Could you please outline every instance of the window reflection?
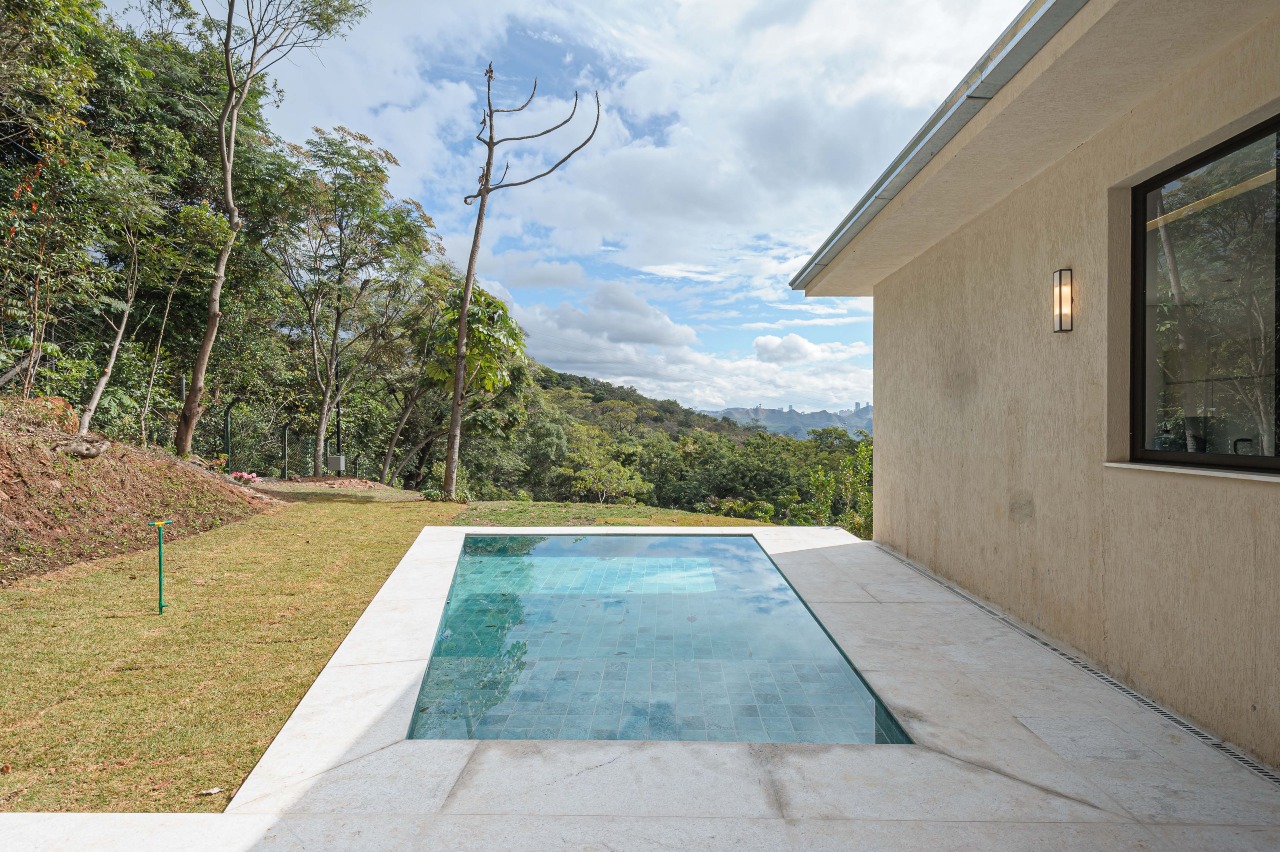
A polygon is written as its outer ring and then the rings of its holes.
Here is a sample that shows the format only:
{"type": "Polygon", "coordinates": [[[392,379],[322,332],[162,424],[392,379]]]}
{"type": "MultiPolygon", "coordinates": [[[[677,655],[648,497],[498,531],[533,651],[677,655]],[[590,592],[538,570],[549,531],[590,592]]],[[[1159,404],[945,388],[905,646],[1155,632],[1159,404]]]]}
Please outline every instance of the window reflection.
{"type": "Polygon", "coordinates": [[[1276,456],[1280,425],[1277,420],[1277,246],[1277,134],[1270,134],[1145,193],[1145,281],[1145,372],[1144,446],[1147,450],[1226,456],[1276,456]]]}

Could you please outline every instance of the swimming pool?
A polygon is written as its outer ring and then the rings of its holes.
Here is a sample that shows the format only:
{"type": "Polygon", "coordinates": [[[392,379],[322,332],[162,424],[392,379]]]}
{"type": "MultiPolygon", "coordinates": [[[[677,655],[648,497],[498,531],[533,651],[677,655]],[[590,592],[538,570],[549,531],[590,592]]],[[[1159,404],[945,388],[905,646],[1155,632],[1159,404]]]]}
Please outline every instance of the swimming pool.
{"type": "Polygon", "coordinates": [[[467,535],[411,723],[410,739],[694,740],[793,743],[909,743],[908,737],[825,632],[755,540],[747,535],[467,535]]]}

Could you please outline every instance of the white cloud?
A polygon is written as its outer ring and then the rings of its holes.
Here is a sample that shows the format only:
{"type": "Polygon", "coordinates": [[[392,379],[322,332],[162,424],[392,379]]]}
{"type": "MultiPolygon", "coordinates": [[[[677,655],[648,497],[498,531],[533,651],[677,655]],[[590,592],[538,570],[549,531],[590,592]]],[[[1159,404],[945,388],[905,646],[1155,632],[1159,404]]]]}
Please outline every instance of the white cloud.
{"type": "Polygon", "coordinates": [[[742,324],[740,328],[753,330],[774,329],[780,329],[790,327],[815,326],[839,326],[872,322],[872,316],[862,315],[858,316],[825,317],[811,318],[786,318],[774,321],[761,321],[742,324]]]}
{"type": "Polygon", "coordinates": [[[584,342],[574,354],[562,348],[546,360],[554,367],[567,372],[592,375],[618,384],[633,386],[647,395],[660,399],[673,398],[695,408],[709,409],[760,404],[783,407],[793,404],[800,409],[843,408],[855,401],[866,401],[872,399],[872,374],[870,369],[846,364],[834,370],[831,363],[790,366],[764,362],[755,358],[714,355],[686,348],[657,352],[640,352],[631,347],[594,347],[584,342]]]}
{"type": "Polygon", "coordinates": [[[670,346],[691,346],[697,342],[697,334],[691,326],[675,323],[664,313],[618,283],[601,285],[584,303],[583,309],[567,302],[557,306],[535,305],[517,310],[517,318],[529,333],[532,346],[550,341],[553,345],[573,344],[578,341],[601,340],[613,344],[670,346]]]}
{"type": "Polygon", "coordinates": [[[680,264],[667,264],[663,265],[654,265],[641,267],[641,271],[657,277],[669,279],[682,279],[711,282],[724,280],[725,273],[715,271],[707,267],[687,266],[680,264]]]}
{"type": "MultiPolygon", "coordinates": [[[[530,75],[505,50],[511,28],[558,48],[548,57],[560,65],[568,53],[580,88],[600,88],[607,115],[595,142],[554,178],[495,197],[491,215],[541,222],[550,229],[543,246],[561,251],[595,251],[605,239],[618,243],[623,262],[633,267],[721,268],[743,257],[744,239],[765,233],[789,269],[802,261],[1022,4],[1020,0],[989,0],[960,4],[934,0],[820,0],[781,7],[776,2],[623,2],[602,7],[557,0],[504,0],[463,8],[451,3],[383,0],[346,42],[321,48],[322,70],[304,56],[280,74],[288,94],[285,115],[307,114],[293,129],[341,121],[372,134],[404,159],[407,171],[449,199],[473,187],[480,149],[468,142],[476,118],[476,90],[486,58],[495,57],[501,100],[523,100],[530,75]]],[[[534,145],[512,163],[513,175],[547,163],[584,133],[591,116],[580,114],[571,127],[534,145]]],[[[544,81],[543,94],[527,114],[504,118],[512,129],[543,126],[566,109],[567,87],[544,81]]]]}
{"type": "MultiPolygon", "coordinates": [[[[870,398],[870,370],[831,362],[837,350],[826,349],[821,369],[806,359],[765,361],[758,340],[773,357],[802,348],[796,335],[755,337],[754,331],[851,326],[870,323],[870,308],[863,300],[796,304],[785,283],[1018,10],[1025,0],[642,0],[595,4],[566,0],[491,0],[473,5],[434,0],[379,0],[348,38],[277,66],[287,100],[270,119],[281,136],[300,142],[314,126],[343,124],[368,134],[400,158],[391,189],[420,198],[436,220],[453,261],[465,266],[476,209],[460,202],[474,187],[483,151],[475,141],[486,63],[495,62],[495,100],[512,105],[525,100],[532,77],[540,76],[539,97],[525,114],[500,116],[500,132],[522,133],[547,127],[567,114],[573,90],[599,91],[605,112],[593,143],[550,178],[492,196],[478,268],[482,282],[512,299],[535,355],[565,369],[636,384],[640,389],[710,408],[732,401],[827,406],[870,398]],[[774,308],[800,314],[775,319],[774,308]]],[[[518,179],[548,166],[587,134],[595,110],[581,108],[569,127],[511,151],[511,174],[518,179]]]]}
{"type": "Polygon", "coordinates": [[[796,333],[791,333],[782,338],[771,335],[757,337],[753,342],[757,358],[762,362],[783,364],[841,360],[871,354],[871,348],[864,343],[858,342],[849,344],[837,343],[814,343],[796,333]]]}
{"type": "Polygon", "coordinates": [[[541,362],[564,372],[594,376],[622,385],[630,385],[655,398],[675,398],[687,405],[707,409],[762,404],[781,406],[793,404],[800,408],[842,407],[872,398],[872,370],[848,363],[849,359],[871,353],[867,344],[813,343],[792,333],[785,338],[757,337],[753,356],[720,355],[699,351],[691,338],[692,330],[673,323],[661,310],[616,285],[605,285],[585,300],[586,311],[565,303],[553,308],[542,305],[516,309],[516,316],[526,331],[530,353],[541,362]]]}
{"type": "MultiPolygon", "coordinates": [[[[578,288],[590,282],[580,263],[573,261],[546,260],[542,254],[534,251],[513,250],[495,254],[482,246],[481,261],[478,265],[479,273],[484,279],[501,281],[505,287],[512,290],[533,287],[578,288]]],[[[469,251],[470,237],[465,244],[469,251]]],[[[456,252],[450,251],[451,256],[458,256],[456,252]]],[[[446,247],[450,244],[446,239],[446,247]]]]}
{"type": "Polygon", "coordinates": [[[861,306],[851,306],[850,302],[857,301],[870,301],[868,300],[854,300],[841,298],[837,299],[828,298],[821,300],[815,300],[811,299],[800,302],[787,304],[779,304],[774,307],[782,310],[793,311],[819,315],[848,315],[854,307],[861,308],[861,306]]]}

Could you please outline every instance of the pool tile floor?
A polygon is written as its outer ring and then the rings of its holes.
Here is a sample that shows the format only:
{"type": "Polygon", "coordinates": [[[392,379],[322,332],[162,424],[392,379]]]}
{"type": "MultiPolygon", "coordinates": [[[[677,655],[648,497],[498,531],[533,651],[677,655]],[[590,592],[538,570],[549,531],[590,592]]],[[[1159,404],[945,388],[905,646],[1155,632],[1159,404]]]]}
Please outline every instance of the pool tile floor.
{"type": "MultiPolygon", "coordinates": [[[[406,736],[464,535],[493,529],[431,528],[424,530],[239,790],[225,814],[0,814],[0,847],[17,849],[224,850],[378,849],[724,849],[741,850],[1022,849],[1280,850],[1280,789],[894,558],[876,545],[828,528],[749,528],[910,735],[913,745],[557,740],[412,740],[406,736]]],[[[703,530],[634,529],[634,534],[697,534],[703,530]]],[[[513,532],[547,536],[567,530],[524,529],[513,532]]],[[[546,683],[569,673],[557,664],[546,683]]]]}
{"type": "Polygon", "coordinates": [[[411,739],[661,740],[791,743],[908,743],[899,725],[867,688],[753,537],[726,532],[706,535],[472,536],[465,542],[411,724],[411,739]]]}

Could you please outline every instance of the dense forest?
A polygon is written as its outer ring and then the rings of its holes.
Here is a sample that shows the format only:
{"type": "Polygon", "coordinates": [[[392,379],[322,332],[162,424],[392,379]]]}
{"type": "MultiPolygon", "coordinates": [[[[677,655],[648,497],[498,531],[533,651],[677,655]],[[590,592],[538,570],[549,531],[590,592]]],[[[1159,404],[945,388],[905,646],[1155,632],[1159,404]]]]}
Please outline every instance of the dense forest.
{"type": "MultiPolygon", "coordinates": [[[[0,0],[0,399],[58,397],[71,403],[83,435],[159,447],[231,470],[279,476],[323,474],[340,450],[348,472],[438,496],[458,337],[461,275],[444,252],[428,211],[387,191],[396,156],[353,128],[316,129],[309,139],[286,140],[273,133],[267,114],[283,96],[268,70],[291,49],[341,50],[329,43],[357,24],[364,8],[352,0],[276,0],[250,31],[195,11],[182,0],[151,0],[123,23],[89,0],[0,0]]],[[[503,302],[478,289],[469,307],[461,492],[470,499],[636,502],[785,523],[839,524],[865,537],[871,526],[871,441],[834,428],[816,430],[805,440],[763,432],[595,380],[555,373],[527,357],[522,331],[503,302]]]]}

